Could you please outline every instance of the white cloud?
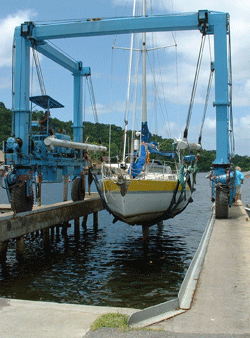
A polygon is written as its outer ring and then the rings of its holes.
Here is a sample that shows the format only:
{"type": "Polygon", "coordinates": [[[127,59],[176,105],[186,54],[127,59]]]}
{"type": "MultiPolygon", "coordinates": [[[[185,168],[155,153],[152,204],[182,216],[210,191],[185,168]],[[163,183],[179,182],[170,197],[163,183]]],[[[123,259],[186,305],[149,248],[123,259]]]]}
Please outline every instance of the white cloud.
{"type": "Polygon", "coordinates": [[[30,10],[25,10],[27,11],[19,11],[15,14],[14,15],[10,15],[5,19],[0,22],[0,33],[1,31],[0,38],[0,67],[7,66],[11,66],[12,62],[12,47],[14,32],[15,27],[18,26],[25,21],[29,21],[31,18],[35,16],[34,12],[30,10]]]}
{"type": "MultiPolygon", "coordinates": [[[[234,106],[250,106],[250,54],[248,50],[250,43],[250,36],[248,33],[250,29],[249,13],[250,11],[250,3],[246,0],[241,1],[225,0],[209,0],[209,10],[215,11],[226,12],[230,14],[230,24],[232,48],[233,84],[233,100],[234,106]]],[[[181,104],[187,104],[186,100],[188,93],[190,97],[190,87],[192,83],[197,60],[201,37],[200,32],[176,32],[176,39],[178,46],[178,60],[180,92],[181,104]]],[[[208,5],[207,1],[203,0],[196,0],[190,1],[177,0],[173,1],[154,1],[154,14],[165,12],[171,13],[196,12],[201,9],[207,9],[208,5]]],[[[205,97],[203,93],[208,81],[208,77],[201,72],[197,91],[197,98],[196,103],[202,103],[204,100],[201,96],[205,97]],[[199,86],[204,87],[202,91],[199,86]]],[[[173,44],[173,39],[171,34],[167,33],[159,33],[157,39],[160,46],[173,44]]],[[[207,69],[209,68],[210,56],[209,50],[207,45],[203,58],[203,63],[208,63],[207,69]]],[[[174,80],[171,82],[169,77],[166,81],[171,89],[175,84],[174,80]]],[[[169,57],[175,53],[175,48],[167,50],[169,57]]],[[[124,1],[120,0],[112,0],[118,5],[124,5],[124,1]]],[[[174,101],[175,97],[172,93],[167,97],[174,101]]],[[[132,6],[134,0],[126,1],[132,6]]],[[[213,49],[213,38],[211,38],[211,45],[213,49]]]]}

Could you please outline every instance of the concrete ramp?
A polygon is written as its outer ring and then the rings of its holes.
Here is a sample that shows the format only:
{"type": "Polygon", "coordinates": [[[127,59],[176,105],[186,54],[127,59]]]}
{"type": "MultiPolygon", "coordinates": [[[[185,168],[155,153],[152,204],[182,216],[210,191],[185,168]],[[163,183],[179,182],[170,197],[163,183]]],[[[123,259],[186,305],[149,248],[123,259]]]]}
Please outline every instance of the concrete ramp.
{"type": "Polygon", "coordinates": [[[250,222],[246,212],[241,202],[238,202],[238,206],[232,206],[229,211],[229,218],[225,220],[216,220],[213,229],[203,267],[198,282],[191,309],[184,313],[178,316],[153,326],[164,330],[173,332],[215,334],[250,334],[250,222]]]}

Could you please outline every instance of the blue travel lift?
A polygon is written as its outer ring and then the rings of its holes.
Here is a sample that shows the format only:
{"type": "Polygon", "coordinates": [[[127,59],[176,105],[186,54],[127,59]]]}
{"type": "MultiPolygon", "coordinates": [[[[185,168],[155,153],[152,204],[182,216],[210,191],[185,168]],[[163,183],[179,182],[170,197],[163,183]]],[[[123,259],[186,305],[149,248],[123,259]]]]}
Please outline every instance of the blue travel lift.
{"type": "Polygon", "coordinates": [[[7,193],[13,209],[17,212],[31,210],[33,205],[33,196],[32,183],[36,177],[40,177],[45,182],[59,182],[63,175],[70,175],[77,178],[73,195],[80,199],[84,198],[84,183],[82,179],[83,166],[82,149],[87,149],[80,145],[83,139],[83,106],[82,102],[83,90],[83,76],[90,76],[90,67],[82,67],[82,62],[76,62],[47,43],[46,40],[79,37],[163,31],[179,31],[198,30],[203,34],[214,35],[214,60],[213,64],[215,76],[215,99],[214,106],[216,110],[216,158],[213,164],[212,183],[212,197],[215,201],[216,218],[228,218],[228,208],[232,203],[235,196],[234,173],[231,164],[229,146],[229,108],[231,104],[229,92],[230,85],[228,66],[229,17],[227,13],[200,10],[196,13],[187,13],[168,15],[97,19],[73,20],[41,24],[27,21],[15,29],[14,42],[13,125],[13,135],[4,143],[5,163],[11,167],[11,171],[5,178],[7,193]],[[74,78],[74,88],[73,145],[69,148],[69,136],[61,134],[49,135],[49,127],[37,133],[32,133],[32,123],[30,117],[30,100],[46,110],[61,107],[59,103],[48,96],[30,97],[30,48],[32,48],[70,71],[74,78]],[[50,142],[53,138],[58,140],[54,145],[50,142]],[[50,141],[46,146],[46,138],[50,141]]]}

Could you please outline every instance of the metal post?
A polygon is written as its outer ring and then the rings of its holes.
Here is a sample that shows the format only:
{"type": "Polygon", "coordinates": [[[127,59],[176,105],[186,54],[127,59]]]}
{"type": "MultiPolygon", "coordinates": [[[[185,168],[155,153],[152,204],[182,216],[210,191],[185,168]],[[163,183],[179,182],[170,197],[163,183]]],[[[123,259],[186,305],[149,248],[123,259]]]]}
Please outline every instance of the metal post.
{"type": "Polygon", "coordinates": [[[220,14],[220,19],[214,26],[214,42],[215,64],[215,100],[214,105],[216,108],[216,158],[213,164],[229,164],[229,147],[228,124],[228,108],[229,104],[228,91],[228,75],[227,46],[227,33],[228,15],[224,13],[220,14]]]}
{"type": "Polygon", "coordinates": [[[23,142],[22,149],[22,153],[28,156],[29,149],[28,138],[29,126],[29,99],[30,95],[29,91],[30,75],[30,48],[26,39],[21,36],[21,27],[17,27],[15,30],[14,43],[14,77],[13,106],[13,132],[16,138],[21,138],[23,142]]]}
{"type": "Polygon", "coordinates": [[[77,74],[73,74],[74,78],[74,106],[73,127],[73,136],[74,142],[83,142],[83,127],[82,123],[83,119],[83,76],[78,73],[77,74]]]}

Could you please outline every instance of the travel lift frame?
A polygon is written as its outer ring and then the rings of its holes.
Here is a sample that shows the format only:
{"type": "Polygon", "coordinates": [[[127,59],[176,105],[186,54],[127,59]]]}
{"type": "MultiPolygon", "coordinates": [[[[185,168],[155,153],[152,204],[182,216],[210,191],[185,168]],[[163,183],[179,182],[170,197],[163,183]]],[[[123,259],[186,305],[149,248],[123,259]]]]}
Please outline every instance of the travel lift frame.
{"type": "MultiPolygon", "coordinates": [[[[72,158],[66,156],[66,160],[59,154],[55,158],[52,147],[49,151],[44,144],[44,139],[40,145],[39,152],[31,148],[30,127],[30,48],[34,48],[40,53],[67,69],[74,75],[74,101],[73,132],[74,142],[82,143],[83,135],[82,121],[83,113],[82,97],[83,93],[83,77],[90,75],[90,67],[82,67],[82,63],[74,61],[47,43],[46,40],[122,34],[145,32],[178,31],[199,30],[202,34],[214,35],[214,60],[213,64],[215,76],[215,100],[213,104],[216,109],[216,158],[213,164],[212,185],[212,195],[215,199],[215,209],[219,218],[228,218],[228,206],[231,206],[235,195],[234,172],[230,173],[231,168],[229,148],[229,123],[228,119],[230,102],[229,97],[228,57],[227,53],[228,49],[229,17],[227,13],[201,10],[195,13],[187,13],[167,15],[99,19],[90,19],[75,21],[55,22],[45,25],[26,22],[15,28],[14,45],[14,63],[13,120],[13,137],[8,139],[4,147],[5,156],[7,165],[11,165],[14,169],[6,176],[5,181],[9,199],[20,181],[26,188],[14,197],[14,199],[25,198],[32,199],[31,185],[35,174],[42,173],[44,181],[58,181],[60,174],[65,175],[79,176],[81,172],[82,160],[78,155],[79,151],[73,152],[72,158]]],[[[24,207],[29,209],[31,202],[24,207]]],[[[38,143],[34,141],[35,147],[38,143]]]]}

